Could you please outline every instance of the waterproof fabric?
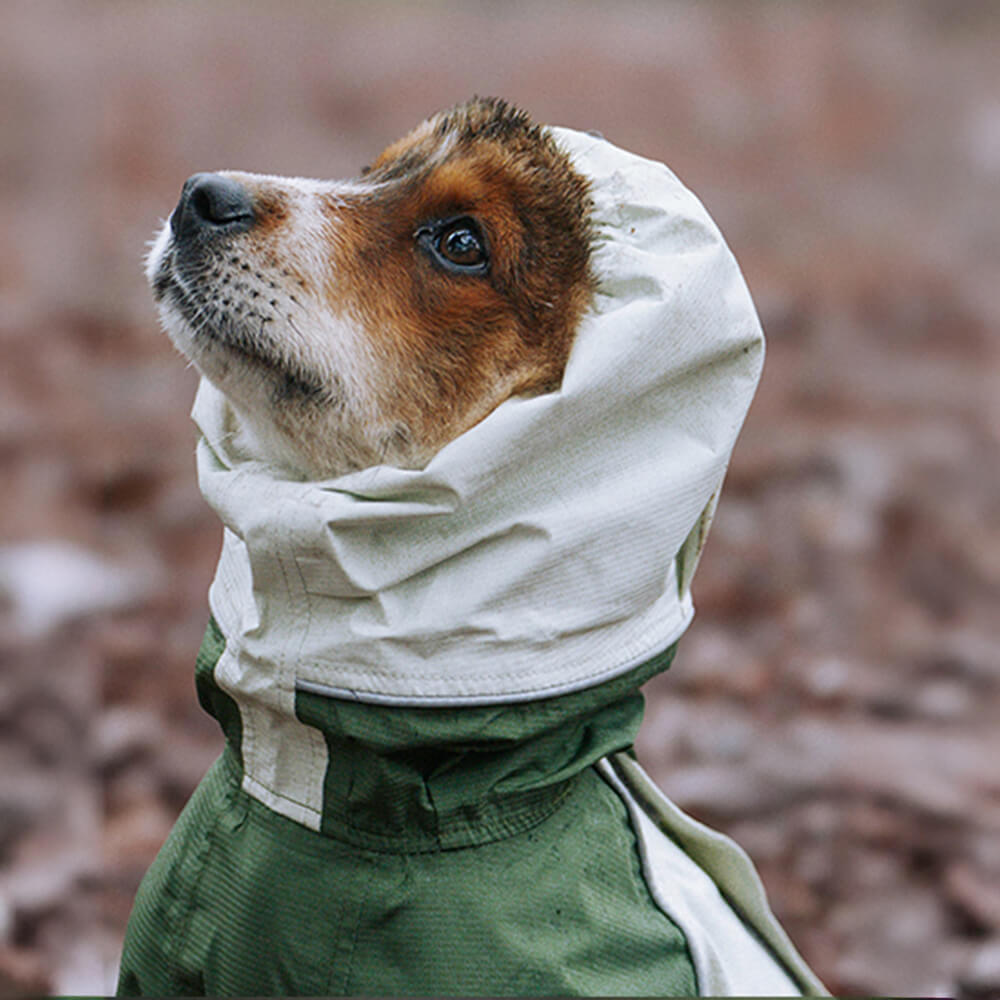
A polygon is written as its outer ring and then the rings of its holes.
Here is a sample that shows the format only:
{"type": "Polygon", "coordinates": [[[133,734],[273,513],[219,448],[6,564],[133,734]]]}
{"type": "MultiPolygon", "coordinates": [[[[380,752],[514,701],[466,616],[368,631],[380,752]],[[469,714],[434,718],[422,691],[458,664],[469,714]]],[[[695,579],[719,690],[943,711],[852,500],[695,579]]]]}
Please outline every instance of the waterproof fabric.
{"type": "Polygon", "coordinates": [[[227,732],[227,751],[198,788],[139,890],[125,941],[119,985],[121,995],[237,994],[246,995],[692,995],[698,986],[685,936],[649,893],[627,807],[593,766],[605,755],[631,743],[643,715],[639,683],[668,666],[672,651],[607,685],[539,703],[451,710],[387,708],[299,693],[297,711],[327,739],[331,749],[321,830],[316,833],[267,808],[243,789],[239,708],[215,682],[215,669],[225,641],[213,623],[207,631],[197,663],[198,696],[227,732]]]}
{"type": "Polygon", "coordinates": [[[681,928],[690,949],[700,996],[827,996],[824,986],[802,959],[770,909],[763,886],[747,854],[735,842],[686,815],[655,786],[636,761],[625,754],[616,754],[599,762],[597,768],[626,803],[638,839],[645,881],[657,903],[681,928]]]}
{"type": "Polygon", "coordinates": [[[687,996],[695,993],[693,970],[682,934],[652,902],[639,874],[639,862],[627,816],[611,790],[592,771],[579,779],[554,812],[519,834],[465,849],[418,853],[368,851],[313,833],[269,810],[243,792],[225,757],[199,788],[140,888],[130,924],[119,985],[119,995],[428,995],[445,996],[608,995],[687,996]]]}
{"type": "Polygon", "coordinates": [[[220,392],[203,380],[193,413],[202,435],[198,450],[199,485],[226,526],[223,551],[209,600],[229,644],[219,672],[224,686],[251,694],[260,715],[244,720],[269,745],[277,718],[291,716],[296,689],[379,703],[452,706],[538,699],[590,686],[626,672],[677,640],[693,616],[689,585],[731,451],[757,382],[764,352],[760,325],[735,260],[702,205],[665,167],[570,129],[552,131],[593,187],[598,295],[578,331],[560,390],[539,396],[511,399],[442,450],[421,470],[375,467],[323,482],[286,480],[240,446],[239,419],[220,392]]]}
{"type": "Polygon", "coordinates": [[[210,598],[214,616],[197,662],[198,696],[226,732],[227,750],[199,788],[140,888],[125,944],[119,988],[123,994],[243,994],[688,995],[737,984],[745,995],[818,989],[772,918],[751,869],[648,788],[620,754],[632,745],[643,712],[639,685],[667,666],[692,613],[689,586],[729,455],[760,370],[761,332],[735,263],[703,209],[665,168],[578,133],[555,132],[594,185],[600,292],[575,344],[562,389],[540,398],[510,400],[419,470],[376,468],[324,483],[284,481],[241,447],[237,416],[207,382],[195,402],[201,489],[227,526],[210,598]]]}
{"type": "Polygon", "coordinates": [[[789,995],[818,988],[771,916],[752,868],[736,846],[666,806],[632,759],[615,751],[633,739],[643,715],[638,685],[670,664],[672,649],[628,676],[592,689],[538,703],[451,711],[376,707],[301,693],[298,713],[323,733],[331,747],[324,820],[317,834],[267,808],[243,790],[239,709],[213,679],[224,639],[211,623],[196,664],[199,696],[227,732],[227,751],[201,784],[141,886],[129,925],[118,988],[122,995],[236,994],[637,995],[789,995]],[[707,860],[749,921],[744,924],[694,857],[707,860]]]}

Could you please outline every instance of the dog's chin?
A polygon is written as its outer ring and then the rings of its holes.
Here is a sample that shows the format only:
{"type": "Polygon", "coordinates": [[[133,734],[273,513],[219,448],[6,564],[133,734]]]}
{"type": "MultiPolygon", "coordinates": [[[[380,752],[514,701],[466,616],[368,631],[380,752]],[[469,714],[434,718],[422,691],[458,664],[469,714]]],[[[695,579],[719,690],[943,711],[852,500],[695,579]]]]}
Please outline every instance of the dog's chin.
{"type": "Polygon", "coordinates": [[[381,434],[352,415],[339,397],[337,384],[325,385],[314,375],[284,369],[278,361],[254,350],[251,339],[241,342],[232,330],[221,336],[206,323],[194,328],[172,301],[165,299],[160,304],[161,321],[172,341],[198,372],[226,397],[238,419],[235,443],[237,451],[269,466],[280,476],[296,480],[332,478],[382,463],[414,468],[418,463],[404,429],[394,427],[392,432],[381,434]]]}
{"type": "Polygon", "coordinates": [[[349,431],[342,420],[330,414],[297,412],[268,405],[247,404],[245,394],[241,400],[226,392],[229,402],[239,417],[238,445],[240,450],[263,462],[283,478],[298,480],[330,480],[351,473],[381,465],[389,465],[400,468],[419,468],[427,461],[408,445],[404,435],[361,434],[349,431]]]}

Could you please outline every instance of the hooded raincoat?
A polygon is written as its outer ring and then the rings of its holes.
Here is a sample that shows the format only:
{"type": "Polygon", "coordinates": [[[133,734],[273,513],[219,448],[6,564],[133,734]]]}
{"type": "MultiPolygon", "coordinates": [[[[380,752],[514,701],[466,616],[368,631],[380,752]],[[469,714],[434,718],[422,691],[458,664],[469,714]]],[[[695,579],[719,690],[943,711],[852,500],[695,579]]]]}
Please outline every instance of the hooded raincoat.
{"type": "Polygon", "coordinates": [[[581,325],[560,390],[538,397],[509,400],[416,471],[377,467],[324,482],[286,480],[238,445],[238,417],[212,385],[203,381],[195,406],[200,486],[225,524],[223,551],[210,594],[212,617],[197,663],[198,697],[226,731],[226,750],[199,787],[139,890],[125,945],[119,989],[124,994],[794,995],[823,992],[772,916],[753,867],[740,848],[686,816],[655,788],[629,753],[642,716],[641,684],[667,667],[693,612],[689,588],[732,448],[759,376],[764,341],[737,264],[703,208],[666,168],[569,129],[551,130],[592,184],[599,286],[593,308],[581,325]]]}

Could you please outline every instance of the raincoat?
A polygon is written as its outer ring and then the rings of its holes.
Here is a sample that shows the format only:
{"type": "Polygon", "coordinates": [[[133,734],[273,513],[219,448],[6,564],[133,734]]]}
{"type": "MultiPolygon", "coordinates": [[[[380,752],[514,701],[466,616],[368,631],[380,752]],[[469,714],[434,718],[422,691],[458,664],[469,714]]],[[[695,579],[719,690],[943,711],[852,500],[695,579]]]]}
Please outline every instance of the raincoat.
{"type": "Polygon", "coordinates": [[[687,817],[654,787],[630,753],[642,714],[641,684],[668,666],[693,613],[690,586],[732,448],[759,376],[764,347],[760,327],[735,261],[702,206],[666,168],[579,132],[552,130],[592,186],[599,289],[578,335],[559,391],[509,400],[416,471],[379,466],[323,482],[286,480],[239,445],[238,418],[219,391],[203,381],[195,405],[200,486],[225,524],[223,550],[209,597],[213,615],[197,663],[198,696],[226,733],[226,750],[199,787],[140,888],[126,938],[119,987],[122,994],[798,995],[823,992],[772,916],[752,864],[737,846],[687,817]]]}

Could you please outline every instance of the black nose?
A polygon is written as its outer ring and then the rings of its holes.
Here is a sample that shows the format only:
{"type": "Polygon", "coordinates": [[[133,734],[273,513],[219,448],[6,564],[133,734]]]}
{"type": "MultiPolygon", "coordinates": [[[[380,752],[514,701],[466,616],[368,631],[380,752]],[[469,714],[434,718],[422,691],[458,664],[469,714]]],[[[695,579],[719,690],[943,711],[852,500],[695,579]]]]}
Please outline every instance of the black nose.
{"type": "Polygon", "coordinates": [[[224,231],[228,233],[245,231],[252,227],[254,220],[253,205],[250,193],[238,182],[218,174],[200,173],[192,176],[185,182],[179,202],[171,217],[170,223],[175,236],[179,238],[193,235],[224,231]]]}

